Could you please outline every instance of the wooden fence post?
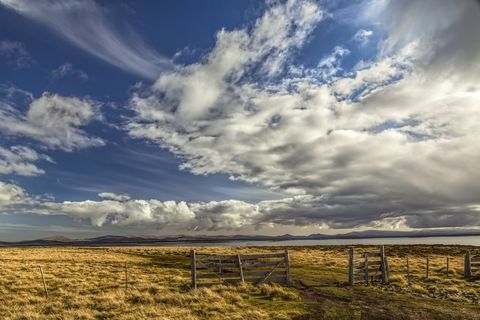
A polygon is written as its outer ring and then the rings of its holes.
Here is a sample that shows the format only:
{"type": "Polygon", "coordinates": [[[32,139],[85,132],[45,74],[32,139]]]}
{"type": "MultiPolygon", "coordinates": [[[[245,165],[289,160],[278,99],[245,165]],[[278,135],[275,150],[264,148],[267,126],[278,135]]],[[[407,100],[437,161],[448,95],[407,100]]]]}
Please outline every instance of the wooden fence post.
{"type": "Polygon", "coordinates": [[[448,279],[449,275],[449,262],[450,258],[451,257],[447,256],[446,261],[446,276],[448,279]]]}
{"type": "Polygon", "coordinates": [[[368,286],[369,277],[368,266],[368,253],[364,253],[364,260],[365,258],[364,265],[365,277],[366,285],[368,286]]]}
{"type": "Polygon", "coordinates": [[[244,277],[242,265],[240,254],[237,254],[237,262],[239,270],[240,275],[240,279],[243,284],[245,282],[244,277]]]}
{"type": "Polygon", "coordinates": [[[383,284],[389,283],[388,282],[388,271],[386,259],[385,252],[383,244],[380,248],[381,263],[382,273],[382,280],[383,284]]]}
{"type": "Polygon", "coordinates": [[[430,278],[429,277],[429,258],[427,255],[426,260],[426,279],[430,278]]]}
{"type": "Polygon", "coordinates": [[[407,283],[409,287],[411,284],[410,272],[409,263],[409,259],[407,255],[407,259],[407,283]]]}
{"type": "Polygon", "coordinates": [[[349,284],[351,287],[354,283],[353,276],[353,254],[354,250],[353,247],[349,247],[348,253],[349,251],[349,255],[348,278],[349,284]]]}
{"type": "Polygon", "coordinates": [[[471,276],[471,264],[470,251],[467,251],[467,252],[464,259],[464,275],[466,278],[470,278],[471,276]]]}
{"type": "Polygon", "coordinates": [[[125,262],[125,267],[124,265],[125,271],[125,293],[127,293],[128,289],[128,269],[127,262],[125,262]]]}
{"type": "Polygon", "coordinates": [[[289,254],[288,250],[285,250],[285,261],[286,281],[286,285],[289,286],[291,285],[291,281],[290,266],[290,261],[289,254]]]}
{"type": "Polygon", "coordinates": [[[47,297],[48,299],[48,292],[45,279],[44,276],[44,275],[43,271],[42,266],[39,266],[40,271],[43,284],[44,291],[46,299],[47,297]]]}
{"type": "Polygon", "coordinates": [[[191,285],[193,289],[195,289],[197,288],[196,269],[196,255],[195,250],[191,250],[190,254],[191,262],[191,285]]]}

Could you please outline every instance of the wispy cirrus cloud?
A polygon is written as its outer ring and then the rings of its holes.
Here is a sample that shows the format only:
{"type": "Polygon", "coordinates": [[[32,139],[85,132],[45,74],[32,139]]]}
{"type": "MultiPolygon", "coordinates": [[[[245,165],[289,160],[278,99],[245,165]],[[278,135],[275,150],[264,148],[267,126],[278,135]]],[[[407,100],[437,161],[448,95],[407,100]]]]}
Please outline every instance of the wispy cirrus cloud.
{"type": "Polygon", "coordinates": [[[4,40],[0,42],[0,57],[3,57],[7,59],[9,63],[13,64],[16,68],[26,68],[31,66],[35,62],[25,47],[23,43],[15,41],[4,40]]]}
{"type": "Polygon", "coordinates": [[[70,76],[76,77],[82,81],[87,81],[89,77],[88,78],[88,74],[84,71],[79,69],[74,68],[73,64],[68,62],[66,62],[55,69],[51,71],[50,76],[53,80],[57,80],[70,76]]]}
{"type": "Polygon", "coordinates": [[[64,1],[44,0],[33,1],[23,0],[0,0],[0,3],[22,15],[46,26],[74,45],[99,58],[126,71],[148,79],[156,79],[161,71],[170,67],[170,61],[161,55],[148,45],[133,31],[126,26],[122,29],[118,27],[105,10],[93,0],[68,0],[64,1]]]}
{"type": "Polygon", "coordinates": [[[359,30],[358,30],[353,39],[358,42],[362,46],[367,44],[369,42],[370,38],[373,34],[373,31],[371,30],[361,29],[359,30]]]}

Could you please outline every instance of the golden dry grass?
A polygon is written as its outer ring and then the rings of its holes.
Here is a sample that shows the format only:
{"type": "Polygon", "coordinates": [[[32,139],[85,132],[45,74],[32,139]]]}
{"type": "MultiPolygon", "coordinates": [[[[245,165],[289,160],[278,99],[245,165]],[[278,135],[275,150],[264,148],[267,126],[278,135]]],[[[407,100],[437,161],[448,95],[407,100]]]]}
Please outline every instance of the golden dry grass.
{"type": "MultiPolygon", "coordinates": [[[[0,319],[356,319],[381,319],[372,315],[380,312],[386,315],[386,319],[480,319],[480,309],[476,301],[480,296],[480,280],[472,281],[462,278],[464,248],[459,247],[401,246],[386,247],[391,273],[391,284],[387,286],[372,286],[358,285],[352,288],[347,286],[347,258],[346,247],[302,247],[290,248],[293,278],[296,288],[265,285],[258,287],[251,285],[223,286],[190,290],[189,260],[188,255],[190,248],[172,247],[129,247],[83,248],[62,247],[50,248],[0,248],[0,319]],[[407,284],[405,272],[405,255],[410,256],[410,265],[413,276],[411,287],[407,284]],[[43,267],[49,292],[48,300],[44,297],[39,265],[43,267]],[[424,279],[424,258],[428,254],[430,258],[430,279],[424,279]],[[451,257],[451,275],[446,279],[444,267],[446,254],[451,257]],[[125,291],[125,262],[129,272],[129,289],[125,291]],[[409,311],[399,311],[406,307],[409,311]]],[[[198,251],[223,254],[279,251],[285,248],[203,248],[198,251]]],[[[359,250],[374,250],[364,247],[359,250]]]]}
{"type": "Polygon", "coordinates": [[[193,291],[189,289],[190,279],[187,256],[188,250],[179,248],[61,248],[4,248],[0,250],[0,319],[224,319],[227,314],[230,319],[288,319],[295,315],[304,313],[296,290],[274,286],[255,287],[250,285],[236,286],[218,286],[193,291]],[[49,294],[48,300],[44,295],[39,268],[40,264],[43,268],[49,294]],[[128,264],[129,290],[125,291],[125,274],[124,263],[128,264]],[[271,308],[272,303],[279,307],[271,308]]]}

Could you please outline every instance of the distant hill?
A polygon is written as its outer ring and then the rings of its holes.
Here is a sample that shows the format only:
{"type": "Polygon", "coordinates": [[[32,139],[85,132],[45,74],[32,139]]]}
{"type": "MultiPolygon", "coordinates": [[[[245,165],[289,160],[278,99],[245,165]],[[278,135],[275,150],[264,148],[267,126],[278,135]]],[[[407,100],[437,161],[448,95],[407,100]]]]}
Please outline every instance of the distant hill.
{"type": "Polygon", "coordinates": [[[247,235],[213,236],[202,235],[196,236],[189,236],[185,235],[161,237],[151,236],[129,236],[107,235],[98,237],[83,239],[73,239],[62,236],[53,236],[40,239],[12,242],[0,241],[0,247],[19,246],[104,246],[127,245],[145,245],[159,243],[177,243],[184,242],[191,243],[206,242],[217,243],[232,241],[271,241],[294,240],[316,240],[339,239],[355,239],[378,238],[407,237],[462,236],[480,236],[480,230],[458,230],[444,230],[402,231],[392,231],[370,230],[333,235],[319,234],[313,234],[304,236],[292,235],[287,234],[278,236],[247,235]]]}

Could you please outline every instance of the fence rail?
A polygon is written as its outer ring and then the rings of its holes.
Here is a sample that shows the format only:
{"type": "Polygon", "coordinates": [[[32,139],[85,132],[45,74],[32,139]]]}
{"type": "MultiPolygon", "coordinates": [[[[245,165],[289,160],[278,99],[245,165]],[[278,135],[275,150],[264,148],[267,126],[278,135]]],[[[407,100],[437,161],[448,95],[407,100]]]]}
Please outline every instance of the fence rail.
{"type": "Polygon", "coordinates": [[[480,252],[475,252],[467,251],[466,256],[465,254],[464,269],[464,275],[466,278],[470,278],[480,276],[480,252]]]}
{"type": "Polygon", "coordinates": [[[192,287],[215,285],[215,284],[228,283],[249,282],[257,284],[268,283],[279,283],[289,285],[291,281],[290,268],[290,260],[288,250],[282,253],[262,254],[254,254],[244,255],[240,254],[234,255],[222,255],[202,254],[198,253],[193,249],[190,254],[192,287]],[[210,282],[198,281],[203,279],[209,279],[210,282]]]}
{"type": "Polygon", "coordinates": [[[388,265],[387,258],[385,255],[384,246],[381,246],[378,253],[372,252],[367,252],[360,254],[354,254],[354,247],[349,247],[349,285],[353,285],[357,281],[363,281],[367,284],[370,282],[380,281],[383,283],[388,283],[388,265]]]}

